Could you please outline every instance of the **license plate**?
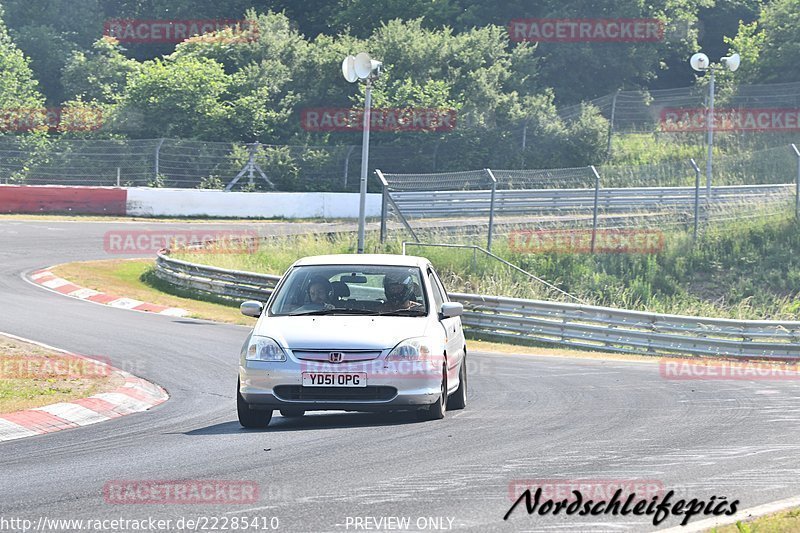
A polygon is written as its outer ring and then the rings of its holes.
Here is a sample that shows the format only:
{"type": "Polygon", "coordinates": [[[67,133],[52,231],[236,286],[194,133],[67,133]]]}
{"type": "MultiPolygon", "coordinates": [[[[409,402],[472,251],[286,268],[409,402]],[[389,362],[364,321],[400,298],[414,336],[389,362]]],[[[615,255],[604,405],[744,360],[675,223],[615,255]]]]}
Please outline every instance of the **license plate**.
{"type": "Polygon", "coordinates": [[[342,372],[328,373],[313,373],[307,372],[302,374],[303,386],[308,387],[367,387],[367,373],[346,373],[342,372]]]}

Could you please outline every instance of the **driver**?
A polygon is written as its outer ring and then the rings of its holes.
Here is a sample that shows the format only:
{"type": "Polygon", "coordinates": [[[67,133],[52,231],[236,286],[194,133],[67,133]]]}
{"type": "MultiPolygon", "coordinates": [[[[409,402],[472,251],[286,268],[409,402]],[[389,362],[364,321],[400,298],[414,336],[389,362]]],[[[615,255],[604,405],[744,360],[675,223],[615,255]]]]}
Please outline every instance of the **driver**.
{"type": "Polygon", "coordinates": [[[384,311],[406,310],[423,306],[416,301],[416,296],[414,292],[414,285],[412,276],[403,274],[386,274],[384,278],[383,283],[385,298],[384,311]]]}
{"type": "Polygon", "coordinates": [[[322,277],[314,277],[311,281],[307,289],[308,302],[294,310],[303,312],[307,311],[326,310],[335,308],[330,302],[333,290],[331,283],[326,279],[322,277]]]}

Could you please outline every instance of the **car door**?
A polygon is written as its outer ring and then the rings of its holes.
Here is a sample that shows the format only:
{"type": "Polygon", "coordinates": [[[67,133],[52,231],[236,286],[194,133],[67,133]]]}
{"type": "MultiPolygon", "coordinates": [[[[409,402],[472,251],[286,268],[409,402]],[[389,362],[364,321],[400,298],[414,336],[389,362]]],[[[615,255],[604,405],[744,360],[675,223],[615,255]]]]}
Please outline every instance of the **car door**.
{"type": "MultiPolygon", "coordinates": [[[[460,317],[451,317],[439,320],[446,333],[446,348],[448,356],[448,382],[451,386],[456,384],[458,373],[463,355],[464,339],[460,317]]],[[[442,303],[449,301],[447,294],[437,276],[430,266],[428,269],[428,280],[432,290],[434,303],[436,307],[437,313],[441,310],[442,303]]]]}

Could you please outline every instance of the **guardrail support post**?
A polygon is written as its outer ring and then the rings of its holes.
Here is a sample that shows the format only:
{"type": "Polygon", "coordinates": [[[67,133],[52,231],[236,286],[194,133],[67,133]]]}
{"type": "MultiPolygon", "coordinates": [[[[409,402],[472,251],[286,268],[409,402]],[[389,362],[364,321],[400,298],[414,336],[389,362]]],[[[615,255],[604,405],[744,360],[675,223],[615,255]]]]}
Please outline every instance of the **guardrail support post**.
{"type": "Polygon", "coordinates": [[[497,181],[491,170],[487,168],[485,170],[491,180],[492,184],[490,202],[488,227],[487,250],[491,251],[493,235],[494,215],[495,207],[496,191],[497,181]]]}
{"type": "Polygon", "coordinates": [[[381,212],[380,235],[380,242],[381,244],[385,243],[387,232],[388,187],[388,183],[383,174],[378,168],[375,172],[379,179],[382,185],[381,212]]]}
{"type": "Polygon", "coordinates": [[[798,149],[797,145],[793,143],[791,146],[797,156],[797,170],[795,198],[795,214],[796,218],[800,218],[800,149],[798,149]]]}
{"type": "Polygon", "coordinates": [[[695,187],[694,210],[694,214],[693,237],[695,241],[697,239],[699,219],[699,202],[700,182],[700,178],[701,170],[693,158],[689,160],[695,172],[695,187]]]}
{"type": "Polygon", "coordinates": [[[592,233],[591,240],[591,253],[594,254],[596,241],[596,235],[598,224],[599,197],[600,181],[600,176],[594,165],[590,166],[595,178],[593,211],[592,233]]]}

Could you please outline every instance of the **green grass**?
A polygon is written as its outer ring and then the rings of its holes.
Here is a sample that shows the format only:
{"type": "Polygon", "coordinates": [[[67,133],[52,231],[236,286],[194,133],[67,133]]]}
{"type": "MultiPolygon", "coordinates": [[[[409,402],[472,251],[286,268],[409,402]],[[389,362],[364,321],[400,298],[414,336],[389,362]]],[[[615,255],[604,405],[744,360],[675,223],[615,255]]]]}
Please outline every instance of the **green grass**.
{"type": "MultiPolygon", "coordinates": [[[[498,255],[591,304],[667,313],[757,319],[797,319],[800,310],[800,224],[786,217],[736,221],[719,227],[713,226],[695,242],[686,232],[666,233],[664,250],[656,254],[596,254],[514,253],[509,249],[508,240],[499,235],[492,250],[498,255]]],[[[468,250],[409,247],[409,253],[428,257],[440,273],[448,289],[453,292],[468,292],[526,298],[563,299],[552,291],[494,260],[468,250]]],[[[328,238],[308,235],[275,239],[264,244],[253,254],[176,253],[174,257],[190,261],[243,270],[279,274],[300,257],[330,253],[353,253],[355,246],[355,235],[344,234],[328,238]]],[[[367,252],[400,253],[400,240],[393,240],[382,246],[371,236],[367,242],[367,252]]],[[[433,234],[423,237],[424,242],[443,242],[446,236],[433,234]]]]}
{"type": "Polygon", "coordinates": [[[89,373],[82,375],[65,375],[57,370],[59,364],[69,365],[73,357],[0,335],[0,413],[7,413],[90,396],[98,392],[112,388],[112,377],[89,373]]]}
{"type": "Polygon", "coordinates": [[[790,533],[800,530],[800,509],[792,509],[794,510],[784,511],[745,522],[739,521],[732,525],[711,529],[709,533],[790,533]]]}

